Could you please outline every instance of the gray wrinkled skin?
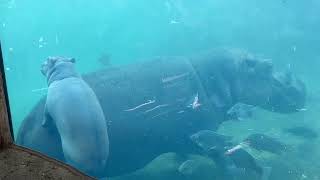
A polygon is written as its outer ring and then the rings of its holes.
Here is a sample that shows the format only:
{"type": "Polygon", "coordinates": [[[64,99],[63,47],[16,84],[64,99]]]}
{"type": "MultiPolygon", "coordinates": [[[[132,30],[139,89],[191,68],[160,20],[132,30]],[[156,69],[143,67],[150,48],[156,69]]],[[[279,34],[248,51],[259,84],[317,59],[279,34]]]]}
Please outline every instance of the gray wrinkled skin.
{"type": "Polygon", "coordinates": [[[66,162],[93,176],[101,174],[106,165],[109,152],[109,142],[106,121],[102,110],[98,100],[94,92],[80,76],[76,72],[74,66],[74,59],[71,59],[59,57],[50,57],[42,65],[41,71],[47,78],[49,88],[48,91],[46,102],[44,118],[42,124],[43,127],[49,129],[56,129],[60,137],[63,154],[66,162]]]}
{"type": "MultiPolygon", "coordinates": [[[[97,96],[105,116],[108,117],[108,132],[110,140],[110,152],[105,173],[109,176],[116,176],[132,172],[144,166],[162,153],[173,152],[180,154],[192,153],[197,154],[202,154],[203,150],[191,140],[190,136],[200,131],[209,129],[213,131],[217,130],[222,122],[228,120],[227,111],[233,106],[238,103],[248,104],[279,113],[292,113],[304,107],[306,91],[303,83],[292,74],[274,72],[271,61],[257,58],[246,53],[229,50],[215,50],[207,54],[190,57],[166,57],[142,63],[119,67],[106,68],[83,76],[84,80],[88,83],[97,96]]],[[[53,129],[49,131],[41,126],[44,112],[45,99],[42,99],[24,120],[20,128],[17,138],[18,144],[34,149],[61,160],[65,161],[59,139],[53,129]]],[[[83,143],[88,143],[84,138],[83,143]]],[[[221,164],[225,163],[222,158],[221,164]]],[[[97,147],[96,151],[101,150],[97,147]]]]}

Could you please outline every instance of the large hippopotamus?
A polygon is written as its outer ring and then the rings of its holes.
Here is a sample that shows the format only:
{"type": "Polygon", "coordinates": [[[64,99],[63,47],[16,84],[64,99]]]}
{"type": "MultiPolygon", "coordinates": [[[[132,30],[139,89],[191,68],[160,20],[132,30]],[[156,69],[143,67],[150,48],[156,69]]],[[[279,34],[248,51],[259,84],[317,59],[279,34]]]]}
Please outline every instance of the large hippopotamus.
{"type": "MultiPolygon", "coordinates": [[[[290,113],[299,111],[305,105],[306,90],[304,84],[291,73],[287,72],[274,72],[272,62],[267,59],[263,59],[241,51],[223,49],[221,50],[213,50],[208,53],[189,57],[168,57],[120,67],[112,67],[84,75],[83,78],[93,90],[97,96],[107,120],[110,148],[108,163],[105,174],[93,175],[97,177],[108,176],[115,176],[131,172],[144,166],[162,153],[175,152],[179,154],[194,153],[200,153],[199,148],[189,137],[200,131],[209,129],[215,131],[223,121],[228,120],[227,111],[237,103],[249,104],[268,110],[281,113],[290,113]]],[[[55,127],[46,127],[40,126],[44,116],[45,100],[47,98],[43,97],[24,120],[20,128],[16,142],[18,144],[41,152],[57,159],[64,161],[59,134],[55,127]]]]}

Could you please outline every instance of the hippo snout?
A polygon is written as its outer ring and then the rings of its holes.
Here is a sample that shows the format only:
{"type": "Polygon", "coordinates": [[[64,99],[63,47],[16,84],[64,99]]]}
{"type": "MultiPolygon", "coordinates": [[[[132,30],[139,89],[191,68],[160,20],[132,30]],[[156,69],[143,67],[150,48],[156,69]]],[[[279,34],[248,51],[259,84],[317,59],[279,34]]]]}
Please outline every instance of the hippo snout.
{"type": "Polygon", "coordinates": [[[274,111],[282,113],[286,113],[295,112],[299,111],[305,107],[306,95],[306,87],[304,83],[294,75],[291,73],[287,72],[283,72],[281,73],[277,73],[273,75],[272,92],[271,96],[269,97],[268,102],[266,106],[268,106],[268,109],[272,109],[274,111]]]}

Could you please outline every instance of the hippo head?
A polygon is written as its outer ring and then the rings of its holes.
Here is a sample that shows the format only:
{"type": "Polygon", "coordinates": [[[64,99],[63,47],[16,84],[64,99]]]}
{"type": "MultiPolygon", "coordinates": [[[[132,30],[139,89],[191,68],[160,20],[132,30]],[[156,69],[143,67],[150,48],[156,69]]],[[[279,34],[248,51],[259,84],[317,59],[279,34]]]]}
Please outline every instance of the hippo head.
{"type": "Polygon", "coordinates": [[[198,58],[191,59],[192,64],[197,73],[200,77],[202,84],[211,103],[216,107],[223,110],[227,110],[237,103],[247,104],[261,107],[268,110],[283,113],[294,112],[304,107],[306,95],[306,89],[304,83],[301,81],[291,73],[287,72],[275,72],[273,66],[272,61],[268,59],[259,58],[241,49],[216,48],[205,53],[198,58]]]}
{"type": "Polygon", "coordinates": [[[291,73],[287,72],[274,72],[273,67],[271,60],[267,59],[262,59],[256,58],[252,56],[241,56],[243,57],[236,60],[237,74],[235,86],[236,101],[248,104],[256,105],[268,110],[283,113],[288,113],[297,111],[303,108],[305,104],[306,93],[306,89],[304,83],[291,73]]]}
{"type": "Polygon", "coordinates": [[[42,64],[41,69],[42,74],[45,76],[46,76],[48,84],[56,80],[60,80],[64,78],[71,77],[78,77],[78,75],[75,70],[74,63],[75,63],[75,59],[74,58],[54,57],[48,57],[46,61],[42,64]]]}

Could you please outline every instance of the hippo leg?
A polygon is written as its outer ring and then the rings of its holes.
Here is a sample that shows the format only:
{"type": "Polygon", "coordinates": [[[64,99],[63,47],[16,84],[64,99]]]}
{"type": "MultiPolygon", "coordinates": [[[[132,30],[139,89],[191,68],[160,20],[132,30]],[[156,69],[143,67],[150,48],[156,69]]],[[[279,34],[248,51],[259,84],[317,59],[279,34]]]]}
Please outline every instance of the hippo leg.
{"type": "Polygon", "coordinates": [[[15,143],[18,145],[40,152],[48,156],[64,162],[64,157],[62,149],[60,136],[55,126],[51,123],[45,124],[45,126],[42,126],[43,118],[46,118],[45,113],[45,102],[46,98],[44,96],[39,102],[34,109],[26,118],[21,125],[15,143]]]}

